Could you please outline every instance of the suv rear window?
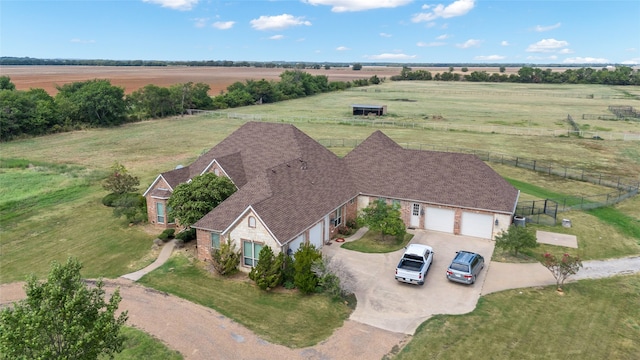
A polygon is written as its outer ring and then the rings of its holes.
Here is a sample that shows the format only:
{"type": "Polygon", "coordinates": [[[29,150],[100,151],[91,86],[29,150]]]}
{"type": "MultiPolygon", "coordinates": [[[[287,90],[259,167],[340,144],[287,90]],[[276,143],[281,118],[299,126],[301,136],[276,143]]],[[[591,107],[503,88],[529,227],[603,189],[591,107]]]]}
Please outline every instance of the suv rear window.
{"type": "Polygon", "coordinates": [[[456,263],[452,263],[450,266],[450,269],[463,272],[469,272],[469,266],[465,264],[456,263]]]}

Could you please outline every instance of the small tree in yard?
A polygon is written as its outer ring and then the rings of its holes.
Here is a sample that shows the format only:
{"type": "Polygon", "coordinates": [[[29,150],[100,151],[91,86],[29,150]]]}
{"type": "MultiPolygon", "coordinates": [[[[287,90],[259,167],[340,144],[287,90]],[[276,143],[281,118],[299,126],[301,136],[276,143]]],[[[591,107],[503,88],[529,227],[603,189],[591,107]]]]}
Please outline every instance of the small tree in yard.
{"type": "Polygon", "coordinates": [[[139,184],[139,179],[136,177],[129,174],[127,169],[123,165],[116,161],[111,168],[111,172],[107,178],[102,184],[104,189],[112,193],[120,195],[127,193],[131,193],[137,191],[139,184]]]}
{"type": "Polygon", "coordinates": [[[531,249],[539,246],[534,233],[525,227],[511,225],[508,230],[497,235],[495,239],[495,246],[507,251],[513,251],[516,257],[518,252],[524,249],[531,249]]]}
{"type": "Polygon", "coordinates": [[[258,287],[263,290],[270,290],[282,284],[283,276],[284,253],[280,253],[276,256],[269,246],[264,246],[259,253],[259,259],[255,267],[253,267],[249,274],[249,278],[254,281],[255,281],[258,287]]]}
{"type": "Polygon", "coordinates": [[[558,291],[562,291],[562,287],[566,279],[572,275],[576,274],[582,266],[582,263],[578,256],[573,256],[565,252],[560,259],[554,255],[547,252],[543,254],[542,263],[552,274],[556,280],[556,286],[558,291]]]}
{"type": "Polygon", "coordinates": [[[237,272],[241,255],[240,250],[236,250],[236,245],[229,240],[227,241],[222,241],[219,249],[212,249],[211,251],[212,263],[215,270],[221,275],[231,275],[237,272]]]}
{"type": "Polygon", "coordinates": [[[38,282],[34,275],[29,278],[25,286],[27,298],[10,307],[0,310],[0,359],[96,359],[103,354],[110,357],[123,350],[124,337],[119,330],[127,319],[127,311],[115,316],[121,298],[117,289],[108,301],[105,301],[105,292],[102,281],[97,281],[95,287],[89,288],[80,277],[81,264],[77,260],[70,258],[64,265],[54,262],[46,282],[38,282]]]}
{"type": "Polygon", "coordinates": [[[386,236],[394,236],[401,241],[404,237],[406,233],[405,225],[400,216],[401,216],[400,211],[398,206],[387,205],[385,201],[379,199],[367,208],[363,209],[362,220],[372,231],[381,233],[382,240],[384,241],[386,236]]]}
{"type": "Polygon", "coordinates": [[[294,256],[295,259],[293,264],[294,272],[294,284],[297,289],[304,294],[314,293],[318,285],[318,277],[312,272],[312,264],[317,260],[322,258],[320,251],[316,249],[314,245],[304,244],[296,252],[294,256]]]}

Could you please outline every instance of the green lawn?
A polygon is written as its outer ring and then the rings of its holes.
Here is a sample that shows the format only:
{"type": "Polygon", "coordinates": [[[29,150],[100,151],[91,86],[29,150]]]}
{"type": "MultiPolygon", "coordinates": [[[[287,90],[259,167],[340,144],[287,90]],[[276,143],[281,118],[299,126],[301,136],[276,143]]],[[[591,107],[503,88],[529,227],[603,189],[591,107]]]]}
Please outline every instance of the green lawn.
{"type": "Polygon", "coordinates": [[[408,244],[413,237],[413,234],[406,233],[403,241],[399,241],[393,237],[383,240],[380,239],[380,233],[375,233],[372,231],[367,231],[360,239],[344,243],[340,247],[347,249],[367,253],[386,253],[395,251],[401,249],[408,244]]]}
{"type": "MultiPolygon", "coordinates": [[[[184,359],[182,355],[176,351],[172,351],[160,341],[142,331],[132,327],[123,327],[122,330],[126,337],[123,351],[114,356],[114,360],[134,360],[143,359],[166,360],[179,360],[184,359]]],[[[106,357],[99,357],[100,360],[106,359],[106,357]]]]}
{"type": "Polygon", "coordinates": [[[350,314],[352,310],[344,301],[335,301],[324,295],[301,295],[297,291],[280,289],[270,292],[261,291],[242,273],[231,279],[222,278],[211,274],[182,255],[174,255],[165,265],[142,278],[140,283],[214,309],[224,315],[244,325],[266,340],[293,348],[298,348],[312,346],[329,337],[335,329],[341,327],[343,322],[350,314]]]}
{"type": "Polygon", "coordinates": [[[637,302],[640,297],[640,274],[597,280],[585,280],[564,285],[565,295],[561,296],[556,293],[555,286],[510,290],[481,297],[477,308],[467,315],[438,315],[428,320],[420,326],[411,340],[395,359],[538,359],[582,359],[586,360],[617,359],[636,359],[640,350],[640,307],[637,302]]]}

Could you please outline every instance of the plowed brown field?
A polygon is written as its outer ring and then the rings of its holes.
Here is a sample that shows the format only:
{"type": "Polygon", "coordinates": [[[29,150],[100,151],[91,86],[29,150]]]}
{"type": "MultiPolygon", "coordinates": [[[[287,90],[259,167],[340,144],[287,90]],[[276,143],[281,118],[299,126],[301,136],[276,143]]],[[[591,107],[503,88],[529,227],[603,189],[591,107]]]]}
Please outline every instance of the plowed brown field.
{"type": "MultiPolygon", "coordinates": [[[[96,79],[109,79],[112,85],[123,87],[128,94],[149,84],[165,87],[175,84],[190,82],[200,82],[209,84],[211,88],[210,95],[217,95],[236,81],[255,80],[278,80],[281,73],[287,69],[279,68],[229,67],[186,67],[178,66],[156,67],[96,66],[1,66],[0,75],[9,76],[18,90],[27,90],[31,88],[41,88],[53,95],[57,94],[56,85],[62,85],[74,82],[96,79]]],[[[388,78],[401,73],[401,67],[371,66],[365,66],[357,72],[349,68],[313,69],[302,70],[313,75],[326,75],[330,81],[351,81],[355,79],[367,79],[376,74],[380,78],[388,78]]],[[[469,72],[477,70],[491,73],[498,72],[498,68],[483,67],[481,68],[469,68],[469,72]]],[[[448,68],[437,67],[435,68],[420,68],[434,73],[448,71],[448,68]]],[[[506,73],[515,72],[518,68],[508,68],[506,73]]]]}
{"type": "MultiPolygon", "coordinates": [[[[27,90],[31,88],[42,88],[52,95],[57,94],[56,85],[62,85],[74,82],[96,79],[109,79],[112,85],[123,87],[128,94],[148,84],[153,84],[163,87],[186,82],[200,82],[209,84],[211,88],[210,95],[216,95],[236,81],[255,80],[279,80],[279,76],[286,69],[278,68],[229,67],[180,67],[176,66],[162,67],[87,66],[1,66],[0,71],[1,76],[9,76],[18,90],[27,90]]],[[[381,78],[399,74],[402,69],[398,67],[364,67],[359,72],[348,68],[316,69],[305,69],[304,71],[313,75],[326,75],[330,81],[347,81],[366,78],[376,75],[381,78]]]]}

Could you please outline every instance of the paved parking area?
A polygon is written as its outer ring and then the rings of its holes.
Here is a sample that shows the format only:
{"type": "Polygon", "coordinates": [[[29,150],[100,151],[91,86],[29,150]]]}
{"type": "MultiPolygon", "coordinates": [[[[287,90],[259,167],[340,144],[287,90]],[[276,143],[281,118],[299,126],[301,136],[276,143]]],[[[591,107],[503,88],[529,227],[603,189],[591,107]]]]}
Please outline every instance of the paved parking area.
{"type": "Polygon", "coordinates": [[[411,242],[432,246],[434,250],[434,260],[428,272],[423,286],[405,284],[394,280],[395,268],[404,250],[383,254],[366,254],[340,248],[340,244],[335,242],[330,246],[323,247],[323,251],[326,255],[340,259],[358,280],[356,295],[359,304],[349,319],[394,332],[413,334],[418,326],[431,316],[438,314],[461,314],[470,312],[474,309],[480,296],[494,248],[494,242],[489,240],[421,230],[409,230],[415,235],[411,242]],[[485,267],[474,285],[465,285],[451,282],[446,279],[446,269],[458,250],[466,250],[479,253],[485,257],[485,267]]]}

